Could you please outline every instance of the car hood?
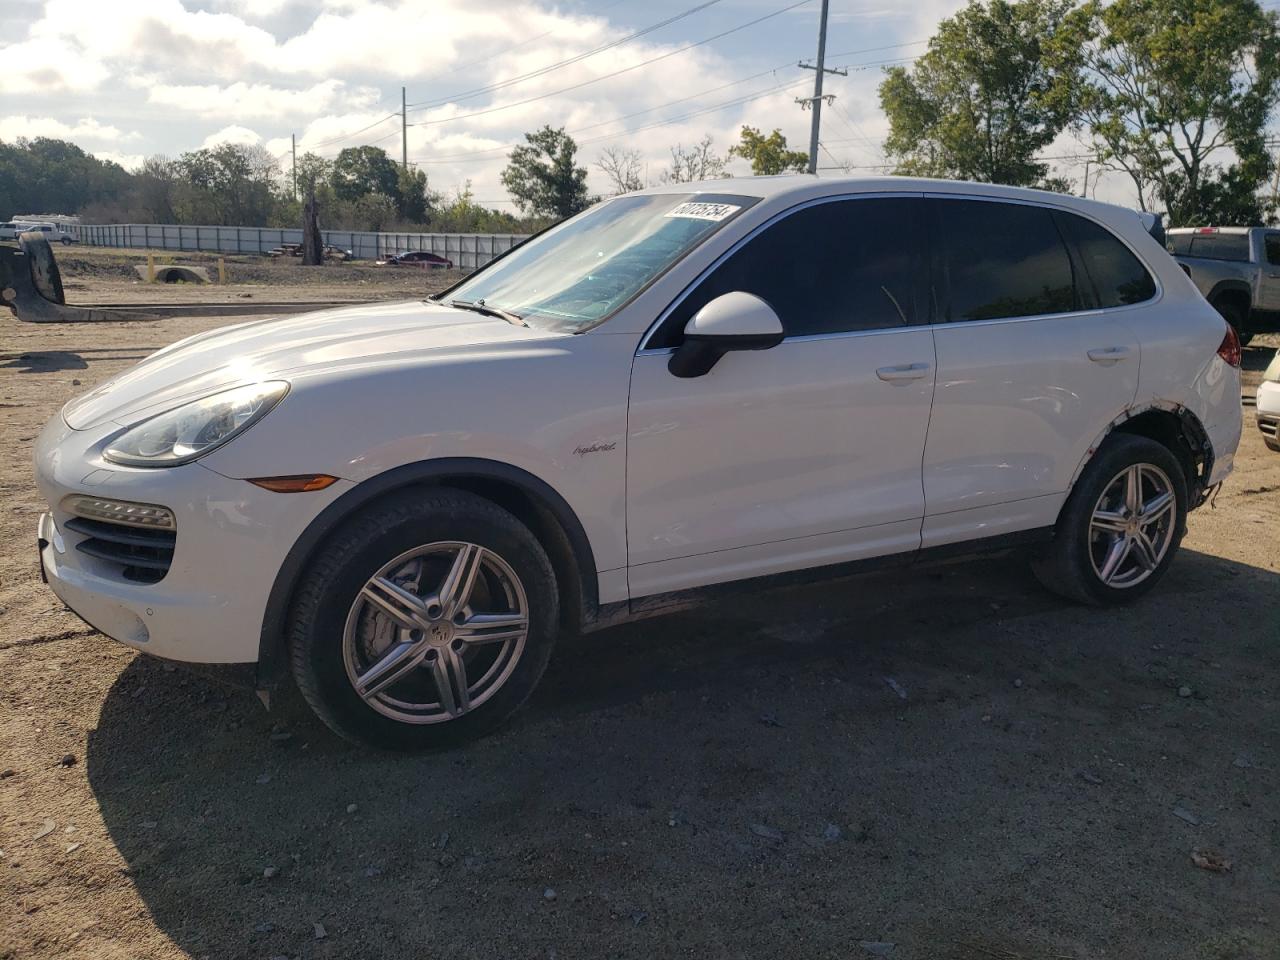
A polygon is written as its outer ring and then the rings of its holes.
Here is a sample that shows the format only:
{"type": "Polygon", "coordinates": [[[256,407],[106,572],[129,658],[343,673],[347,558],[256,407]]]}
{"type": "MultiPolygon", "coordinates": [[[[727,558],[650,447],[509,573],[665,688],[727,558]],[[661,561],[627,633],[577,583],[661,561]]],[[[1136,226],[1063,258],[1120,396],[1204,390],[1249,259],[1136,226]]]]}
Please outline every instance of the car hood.
{"type": "Polygon", "coordinates": [[[130,423],[188,401],[241,384],[288,378],[289,374],[354,363],[401,363],[436,352],[479,351],[563,336],[510,324],[503,320],[423,301],[367,304],[239,324],[199,334],[173,344],[88,393],[71,401],[62,412],[69,427],[82,431],[108,421],[130,423]]]}

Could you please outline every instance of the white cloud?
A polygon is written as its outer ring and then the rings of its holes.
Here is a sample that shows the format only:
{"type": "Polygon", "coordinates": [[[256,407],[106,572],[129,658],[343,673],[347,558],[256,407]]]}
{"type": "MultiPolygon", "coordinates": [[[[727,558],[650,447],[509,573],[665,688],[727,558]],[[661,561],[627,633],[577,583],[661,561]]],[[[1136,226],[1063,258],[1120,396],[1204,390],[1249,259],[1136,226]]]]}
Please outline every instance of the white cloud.
{"type": "Polygon", "coordinates": [[[128,170],[133,171],[141,167],[146,157],[140,154],[126,154],[113,151],[94,151],[93,155],[101,160],[116,163],[128,170]]]}
{"type": "Polygon", "coordinates": [[[77,141],[83,140],[113,142],[137,138],[137,132],[125,133],[113,125],[105,125],[92,118],[83,118],[72,125],[51,117],[34,117],[23,115],[0,116],[0,140],[12,140],[22,137],[29,138],[44,137],[77,141]]]}
{"type": "Polygon", "coordinates": [[[378,94],[376,89],[364,87],[351,92],[342,81],[334,79],[322,81],[304,89],[286,89],[269,84],[238,82],[225,86],[214,84],[190,85],[166,84],[151,78],[141,83],[146,89],[148,103],[187,111],[209,117],[223,117],[239,119],[273,118],[283,115],[317,115],[331,110],[340,100],[355,104],[376,102],[378,94]]]}
{"type": "Polygon", "coordinates": [[[261,135],[252,130],[240,125],[229,125],[206,137],[200,145],[200,149],[207,149],[223,144],[231,144],[252,146],[262,143],[261,135]]]}
{"type": "Polygon", "coordinates": [[[87,91],[95,88],[110,75],[106,66],[94,58],[86,58],[76,45],[63,38],[51,36],[33,36],[21,42],[0,46],[0,61],[4,66],[5,94],[35,93],[50,94],[87,91]]]}

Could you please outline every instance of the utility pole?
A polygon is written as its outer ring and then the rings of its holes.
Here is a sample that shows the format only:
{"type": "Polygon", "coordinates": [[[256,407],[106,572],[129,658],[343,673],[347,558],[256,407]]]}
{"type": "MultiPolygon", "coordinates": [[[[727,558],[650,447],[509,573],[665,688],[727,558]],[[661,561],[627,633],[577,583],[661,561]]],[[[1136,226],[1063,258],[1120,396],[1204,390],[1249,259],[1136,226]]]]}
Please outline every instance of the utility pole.
{"type": "Polygon", "coordinates": [[[297,162],[296,149],[296,134],[291,134],[292,168],[292,175],[293,197],[295,201],[298,199],[297,184],[297,171],[296,166],[297,162]]]}
{"type": "Polygon", "coordinates": [[[1081,197],[1086,198],[1088,197],[1088,189],[1090,173],[1091,158],[1086,158],[1084,172],[1084,184],[1082,190],[1081,197]]]}
{"type": "Polygon", "coordinates": [[[407,171],[407,120],[406,97],[405,87],[402,86],[402,169],[407,171]]]}
{"type": "Polygon", "coordinates": [[[823,94],[823,86],[824,74],[828,73],[847,76],[847,70],[830,69],[825,67],[825,53],[829,0],[822,0],[820,18],[818,46],[816,64],[800,63],[801,68],[815,70],[815,80],[814,93],[811,98],[798,98],[796,102],[806,109],[812,109],[812,117],[809,149],[808,172],[812,174],[816,173],[818,159],[821,107],[824,100],[830,102],[835,96],[823,94]]]}

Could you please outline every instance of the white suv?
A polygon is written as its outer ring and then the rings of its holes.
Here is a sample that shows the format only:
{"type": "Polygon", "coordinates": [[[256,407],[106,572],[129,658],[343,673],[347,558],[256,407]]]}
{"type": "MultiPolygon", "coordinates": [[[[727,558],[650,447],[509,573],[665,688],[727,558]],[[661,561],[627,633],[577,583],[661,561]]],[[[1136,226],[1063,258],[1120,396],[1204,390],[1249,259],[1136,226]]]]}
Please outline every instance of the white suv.
{"type": "Polygon", "coordinates": [[[313,709],[337,732],[368,743],[405,748],[443,745],[486,731],[525,701],[547,665],[557,634],[598,628],[695,598],[709,584],[780,579],[1026,545],[1046,586],[1078,601],[1108,605],[1143,595],[1170,566],[1188,514],[1229,473],[1242,428],[1238,342],[1133,212],[1071,197],[986,185],[891,178],[843,180],[785,177],[673,185],[611,199],[541,234],[430,301],[371,304],[224,328],[176,343],[68,405],[45,429],[35,449],[39,487],[51,508],[38,525],[42,567],[54,592],[98,630],[135,648],[176,661],[252,665],[259,688],[270,688],[288,666],[313,709]]]}

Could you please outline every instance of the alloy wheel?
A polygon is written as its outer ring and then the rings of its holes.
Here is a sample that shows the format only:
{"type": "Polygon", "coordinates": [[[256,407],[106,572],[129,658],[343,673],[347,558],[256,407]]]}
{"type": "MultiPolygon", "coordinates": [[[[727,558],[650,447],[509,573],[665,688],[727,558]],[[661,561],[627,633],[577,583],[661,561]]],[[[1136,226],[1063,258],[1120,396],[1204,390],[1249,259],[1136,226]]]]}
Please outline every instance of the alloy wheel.
{"type": "Polygon", "coordinates": [[[1144,581],[1156,571],[1167,554],[1174,539],[1177,505],[1173,483],[1162,469],[1150,463],[1138,463],[1125,468],[1106,485],[1094,508],[1090,519],[1089,538],[1090,553],[1094,572],[1105,585],[1119,589],[1132,587],[1144,581]]]}
{"type": "Polygon", "coordinates": [[[509,678],[525,648],[529,627],[528,603],[523,586],[511,566],[496,553],[474,543],[451,541],[427,544],[406,552],[383,566],[366,582],[350,608],[344,629],[343,652],[347,676],[358,695],[374,710],[399,721],[418,724],[446,722],[470,712],[494,696],[509,678]]]}

